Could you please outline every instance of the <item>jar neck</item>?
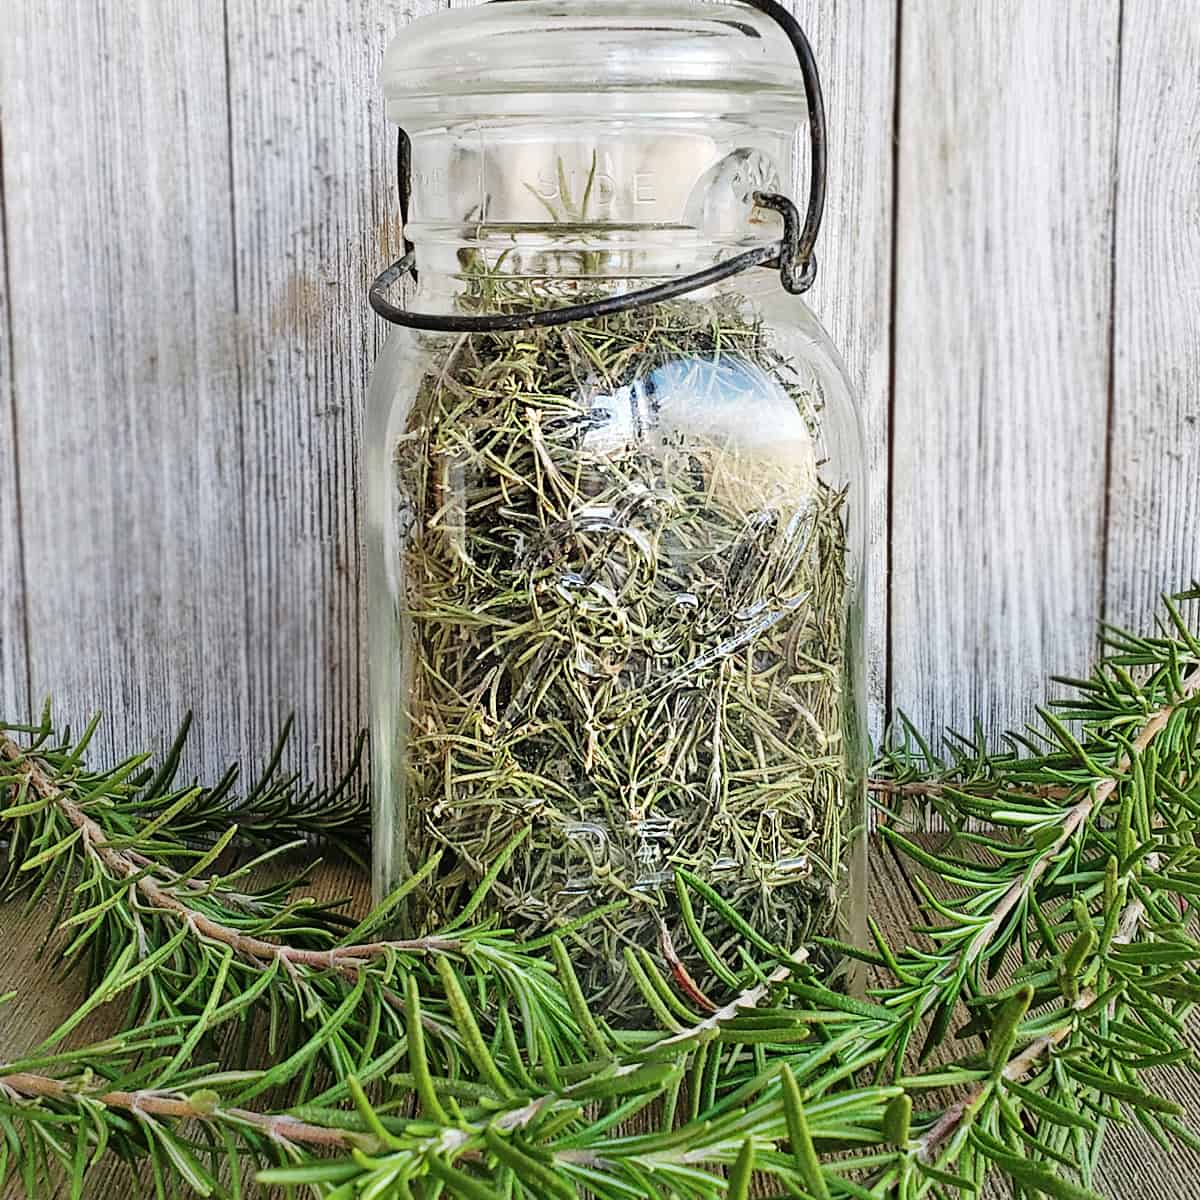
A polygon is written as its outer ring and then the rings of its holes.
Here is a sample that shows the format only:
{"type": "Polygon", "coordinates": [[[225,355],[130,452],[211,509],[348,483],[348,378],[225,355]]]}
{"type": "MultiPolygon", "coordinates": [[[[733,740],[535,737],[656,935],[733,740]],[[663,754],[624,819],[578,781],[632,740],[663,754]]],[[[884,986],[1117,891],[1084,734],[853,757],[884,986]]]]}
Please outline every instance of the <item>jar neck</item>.
{"type": "Polygon", "coordinates": [[[461,299],[494,296],[512,301],[527,297],[538,303],[568,303],[588,295],[599,295],[697,272],[761,244],[779,239],[782,227],[776,215],[764,210],[762,218],[746,236],[714,239],[689,226],[531,224],[513,225],[413,224],[406,232],[416,247],[421,309],[450,312],[461,299]]]}

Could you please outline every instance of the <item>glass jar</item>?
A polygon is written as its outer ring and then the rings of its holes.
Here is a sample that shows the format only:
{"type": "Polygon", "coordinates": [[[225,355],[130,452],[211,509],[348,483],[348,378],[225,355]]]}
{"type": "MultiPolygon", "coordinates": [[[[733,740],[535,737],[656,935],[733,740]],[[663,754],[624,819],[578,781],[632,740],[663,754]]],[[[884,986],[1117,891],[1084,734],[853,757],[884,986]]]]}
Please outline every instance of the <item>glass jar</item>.
{"type": "Polygon", "coordinates": [[[692,922],[736,970],[740,940],[714,895],[773,943],[798,947],[816,934],[856,937],[863,913],[865,824],[862,608],[866,498],[861,420],[841,360],[817,320],[772,270],[746,270],[669,299],[551,327],[483,330],[476,321],[622,297],[780,242],[781,217],[761,200],[786,188],[797,130],[809,119],[792,46],[771,16],[749,7],[680,0],[524,0],[438,14],[410,25],[389,50],[383,75],[390,117],[403,125],[401,170],[412,174],[405,231],[420,264],[411,309],[458,318],[455,329],[394,329],[373,374],[366,438],[375,887],[381,897],[436,853],[439,862],[410,899],[409,931],[434,928],[455,916],[488,873],[496,872],[481,913],[521,935],[539,935],[595,914],[571,933],[580,979],[615,1018],[637,1005],[625,960],[642,952],[702,990],[718,988],[692,922]]]}

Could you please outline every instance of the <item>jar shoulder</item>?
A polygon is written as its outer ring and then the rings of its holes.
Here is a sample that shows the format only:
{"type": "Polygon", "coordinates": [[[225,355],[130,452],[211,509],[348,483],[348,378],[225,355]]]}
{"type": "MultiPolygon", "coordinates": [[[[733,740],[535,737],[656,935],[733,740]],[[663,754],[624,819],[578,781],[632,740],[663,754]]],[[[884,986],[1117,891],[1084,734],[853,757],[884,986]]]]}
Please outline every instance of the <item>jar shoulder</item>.
{"type": "Polygon", "coordinates": [[[424,332],[393,326],[372,372],[369,403],[387,409],[405,402],[434,368],[467,346],[490,355],[508,346],[548,341],[568,345],[575,340],[598,376],[605,375],[605,364],[596,361],[590,342],[607,334],[637,337],[636,353],[622,353],[619,374],[629,379],[669,357],[675,344],[682,343],[678,357],[699,358],[708,353],[729,358],[753,357],[756,350],[766,351],[763,364],[771,372],[819,387],[825,404],[852,412],[855,422],[861,424],[861,407],[844,362],[827,330],[803,298],[786,293],[772,273],[764,271],[677,301],[666,302],[628,313],[553,329],[503,335],[471,335],[424,332]]]}

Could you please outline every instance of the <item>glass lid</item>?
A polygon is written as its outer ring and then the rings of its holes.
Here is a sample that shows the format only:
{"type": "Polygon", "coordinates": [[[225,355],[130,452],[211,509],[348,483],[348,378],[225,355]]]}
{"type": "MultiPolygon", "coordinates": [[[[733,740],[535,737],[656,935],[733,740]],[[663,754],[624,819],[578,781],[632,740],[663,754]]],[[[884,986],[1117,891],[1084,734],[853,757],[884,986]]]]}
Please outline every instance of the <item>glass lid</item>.
{"type": "Polygon", "coordinates": [[[677,107],[679,93],[690,94],[692,105],[706,108],[703,93],[719,92],[721,105],[744,111],[747,105],[762,105],[800,120],[805,107],[794,51],[772,18],[745,5],[698,0],[504,0],[466,9],[449,9],[416,21],[393,39],[381,74],[390,118],[402,123],[424,114],[511,112],[513,96],[555,94],[560,116],[571,95],[585,97],[594,111],[597,96],[608,94],[607,104],[623,107],[621,93],[662,92],[669,107],[677,107]]]}

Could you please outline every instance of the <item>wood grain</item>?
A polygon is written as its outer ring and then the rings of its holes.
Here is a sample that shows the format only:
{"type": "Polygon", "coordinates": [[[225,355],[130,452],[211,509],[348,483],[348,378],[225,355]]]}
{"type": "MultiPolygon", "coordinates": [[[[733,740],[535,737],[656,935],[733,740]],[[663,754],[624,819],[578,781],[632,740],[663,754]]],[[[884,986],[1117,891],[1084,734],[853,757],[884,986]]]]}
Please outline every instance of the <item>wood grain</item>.
{"type": "MultiPolygon", "coordinates": [[[[237,396],[223,30],[220,6],[201,0],[63,5],[42,0],[5,7],[0,45],[0,105],[4,113],[5,191],[16,413],[33,701],[52,693],[61,716],[77,724],[98,708],[110,717],[96,745],[119,753],[159,742],[189,707],[196,709],[203,729],[194,758],[214,763],[242,750],[246,683],[241,481],[242,444],[237,396]]],[[[14,521],[6,506],[6,545],[14,521]]]]}
{"type": "MultiPolygon", "coordinates": [[[[115,753],[160,737],[187,704],[205,719],[193,761],[208,770],[263,743],[290,707],[300,712],[297,760],[317,772],[339,766],[364,715],[358,468],[362,393],[382,331],[363,303],[363,284],[396,245],[391,132],[380,111],[376,70],[389,37],[438,0],[229,1],[227,22],[216,4],[57,6],[46,0],[17,0],[0,14],[13,381],[16,442],[0,431],[0,503],[13,531],[0,542],[0,698],[22,705],[20,542],[25,541],[33,699],[51,691],[76,721],[98,706],[116,716],[105,743],[115,753]]],[[[865,404],[871,460],[870,710],[876,732],[888,708],[905,707],[928,729],[978,713],[992,729],[1020,720],[1041,694],[1044,672],[1085,666],[1105,591],[1108,617],[1144,626],[1158,592],[1199,573],[1195,177],[1200,122],[1189,73],[1197,26],[1189,7],[1156,0],[1126,8],[1121,140],[1117,131],[1118,0],[946,7],[933,0],[794,0],[821,61],[831,116],[831,200],[812,305],[831,328],[865,404]],[[1114,165],[1118,167],[1116,309],[1110,296],[1114,165]],[[1103,528],[1110,373],[1112,397],[1110,528],[1103,528]],[[901,142],[897,160],[891,130],[898,69],[901,142]],[[896,214],[895,326],[892,322],[893,201],[896,214]]]]}
{"type": "Polygon", "coordinates": [[[20,719],[28,710],[24,606],[25,596],[15,432],[16,417],[12,384],[11,314],[9,306],[6,225],[3,195],[3,128],[0,124],[0,711],[10,720],[20,719]]]}
{"type": "Polygon", "coordinates": [[[433,6],[374,0],[319,0],[299,6],[287,0],[232,0],[229,5],[233,202],[237,225],[237,277],[242,326],[240,354],[244,420],[252,729],[259,745],[268,739],[290,707],[297,711],[299,758],[313,769],[335,772],[345,763],[357,731],[365,724],[364,626],[359,515],[360,431],[366,384],[384,329],[365,303],[367,283],[392,259],[397,223],[392,130],[384,120],[377,76],[384,48],[407,18],[433,6]]]}
{"type": "Polygon", "coordinates": [[[891,347],[891,287],[895,65],[897,6],[892,0],[806,0],[790,5],[812,41],[821,72],[829,125],[829,207],[818,247],[819,268],[816,286],[806,300],[829,330],[843,356],[863,410],[867,436],[869,483],[869,553],[867,582],[868,710],[872,736],[881,734],[887,709],[886,636],[888,616],[887,553],[888,514],[889,370],[891,347]]]}
{"type": "Polygon", "coordinates": [[[1121,96],[1117,189],[1113,397],[1106,589],[1108,620],[1135,628],[1147,628],[1158,610],[1160,594],[1200,579],[1200,91],[1196,86],[1196,64],[1200,55],[1200,7],[1163,0],[1143,0],[1127,6],[1122,39],[1121,96]]]}
{"type": "Polygon", "coordinates": [[[1043,694],[1046,672],[1082,672],[1091,658],[1101,597],[1118,5],[1115,1],[946,5],[936,0],[905,0],[902,10],[892,495],[892,700],[924,728],[967,727],[976,713],[992,729],[1023,720],[1043,694]]]}

